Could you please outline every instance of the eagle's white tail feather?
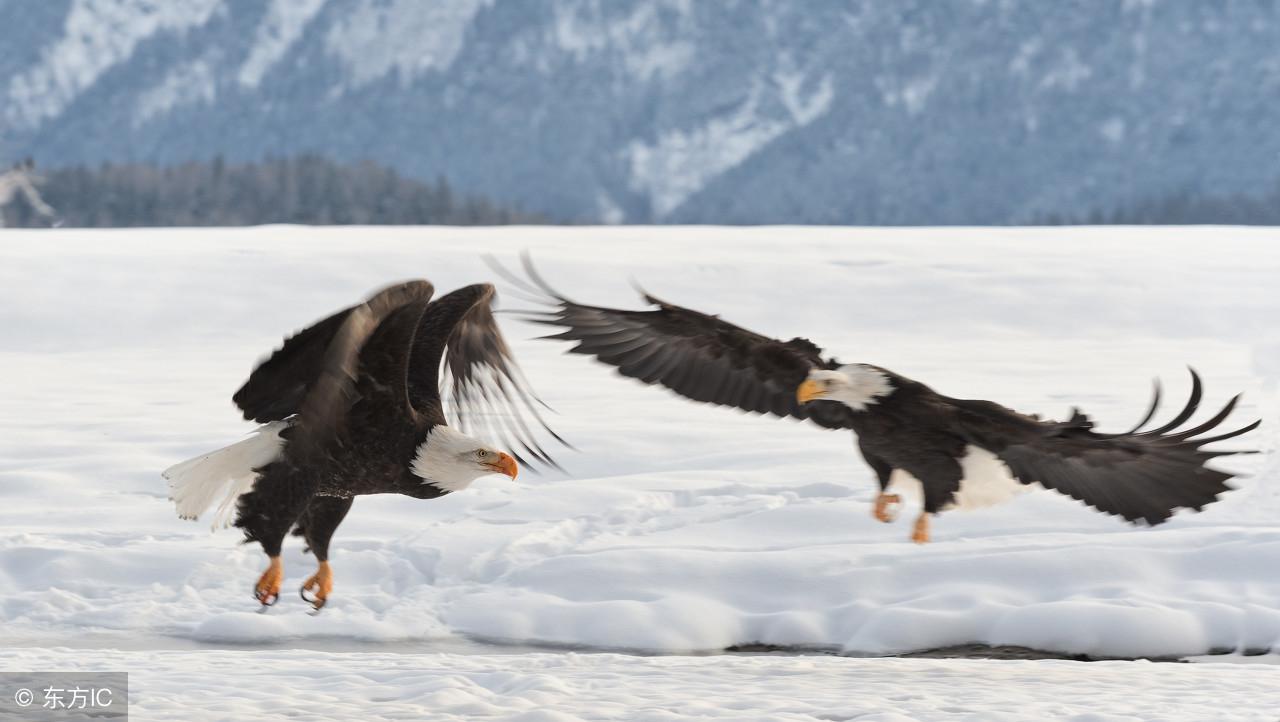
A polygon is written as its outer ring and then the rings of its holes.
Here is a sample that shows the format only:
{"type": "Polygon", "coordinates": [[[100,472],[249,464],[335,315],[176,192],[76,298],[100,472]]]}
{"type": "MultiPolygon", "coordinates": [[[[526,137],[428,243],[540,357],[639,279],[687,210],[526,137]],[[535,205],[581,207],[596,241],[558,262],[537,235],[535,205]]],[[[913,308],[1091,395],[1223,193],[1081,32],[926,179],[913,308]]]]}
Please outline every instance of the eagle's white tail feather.
{"type": "Polygon", "coordinates": [[[222,498],[213,518],[213,530],[229,525],[239,496],[251,490],[257,478],[257,469],[279,458],[283,444],[281,433],[289,424],[284,421],[275,421],[262,426],[248,439],[177,464],[165,470],[162,474],[169,482],[170,498],[175,504],[179,517],[194,520],[207,510],[217,499],[222,498]]]}

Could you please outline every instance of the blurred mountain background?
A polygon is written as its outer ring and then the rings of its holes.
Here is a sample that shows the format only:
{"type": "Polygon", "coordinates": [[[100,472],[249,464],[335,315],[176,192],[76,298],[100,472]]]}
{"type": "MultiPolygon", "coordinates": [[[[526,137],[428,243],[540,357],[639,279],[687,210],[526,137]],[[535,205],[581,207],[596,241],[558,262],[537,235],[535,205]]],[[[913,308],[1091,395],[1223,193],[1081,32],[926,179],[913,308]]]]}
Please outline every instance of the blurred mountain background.
{"type": "MultiPolygon", "coordinates": [[[[240,219],[346,223],[349,218],[416,218],[418,222],[504,222],[894,224],[998,224],[1084,222],[1277,222],[1280,198],[1280,3],[1258,0],[804,0],[0,0],[0,162],[35,157],[49,202],[67,217],[86,194],[121,193],[185,165],[188,176],[284,179],[292,167],[343,178],[307,185],[312,203],[330,208],[328,221],[300,212],[274,219],[273,203],[240,219]],[[351,193],[384,199],[382,215],[361,206],[351,193]],[[421,211],[443,188],[457,205],[421,211]],[[415,195],[420,216],[385,205],[415,195]]],[[[116,224],[139,224],[149,217],[118,212],[116,224]]],[[[39,217],[10,209],[10,223],[39,217]]]]}

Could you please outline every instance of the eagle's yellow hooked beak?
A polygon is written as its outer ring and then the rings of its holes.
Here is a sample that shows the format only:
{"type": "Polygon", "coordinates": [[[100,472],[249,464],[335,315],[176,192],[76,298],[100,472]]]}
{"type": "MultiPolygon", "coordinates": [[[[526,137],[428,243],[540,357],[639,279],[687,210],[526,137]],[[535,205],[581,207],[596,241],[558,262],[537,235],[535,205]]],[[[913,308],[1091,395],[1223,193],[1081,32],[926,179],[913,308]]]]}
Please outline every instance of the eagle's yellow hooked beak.
{"type": "Polygon", "coordinates": [[[497,461],[491,463],[486,465],[495,473],[502,474],[507,476],[514,480],[518,474],[518,464],[512,456],[503,452],[499,452],[497,461]]]}
{"type": "Polygon", "coordinates": [[[809,379],[805,379],[797,389],[796,396],[799,403],[804,404],[814,400],[822,398],[826,393],[825,389],[816,381],[809,379]]]}

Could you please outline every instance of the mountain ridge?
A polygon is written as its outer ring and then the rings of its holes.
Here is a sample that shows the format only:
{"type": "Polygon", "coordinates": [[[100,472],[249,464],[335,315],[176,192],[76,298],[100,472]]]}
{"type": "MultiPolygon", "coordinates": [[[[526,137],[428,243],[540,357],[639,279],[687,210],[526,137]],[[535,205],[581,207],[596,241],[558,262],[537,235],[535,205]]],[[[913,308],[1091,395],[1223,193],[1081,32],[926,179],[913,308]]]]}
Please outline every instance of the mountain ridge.
{"type": "Polygon", "coordinates": [[[442,0],[432,4],[401,0],[192,0],[180,4],[151,0],[0,0],[0,39],[0,156],[34,156],[45,166],[106,161],[171,163],[215,157],[248,162],[272,154],[324,153],[341,161],[372,159],[418,179],[446,176],[460,190],[565,220],[602,222],[944,224],[1016,223],[1109,210],[1168,193],[1241,194],[1274,185],[1279,154],[1280,8],[1266,3],[1121,0],[1057,4],[947,0],[770,2],[442,0]]]}

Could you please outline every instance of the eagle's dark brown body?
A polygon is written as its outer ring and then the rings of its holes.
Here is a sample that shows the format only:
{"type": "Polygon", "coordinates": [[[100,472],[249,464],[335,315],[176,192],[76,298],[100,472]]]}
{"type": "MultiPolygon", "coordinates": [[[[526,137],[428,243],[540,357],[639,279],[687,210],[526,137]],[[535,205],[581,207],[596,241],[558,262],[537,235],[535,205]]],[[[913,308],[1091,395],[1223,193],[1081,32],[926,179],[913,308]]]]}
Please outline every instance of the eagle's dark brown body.
{"type": "Polygon", "coordinates": [[[887,490],[892,471],[899,468],[920,480],[930,479],[933,483],[921,484],[922,501],[925,512],[937,513],[950,504],[964,474],[958,459],[964,456],[968,441],[952,432],[949,421],[950,409],[936,402],[936,394],[923,385],[882,369],[894,387],[894,392],[874,404],[874,409],[861,412],[850,411],[846,417],[848,425],[857,436],[858,445],[864,459],[876,474],[882,490],[887,490]]]}
{"type": "MultiPolygon", "coordinates": [[[[346,408],[329,411],[343,414],[340,432],[307,439],[308,428],[302,420],[284,432],[283,458],[264,467],[254,489],[240,498],[237,526],[244,530],[246,542],[259,542],[269,556],[279,556],[283,539],[296,522],[318,560],[325,562],[330,538],[357,495],[397,493],[425,500],[448,493],[425,483],[411,472],[411,462],[432,427],[445,422],[438,395],[424,394],[418,410],[406,403],[405,376],[416,332],[431,303],[429,293],[418,292],[416,298],[387,312],[358,350],[355,379],[349,381],[349,390],[340,391],[337,405],[346,408]]],[[[441,316],[440,324],[459,318],[468,308],[469,296],[480,296],[478,287],[462,289],[462,295],[432,310],[432,314],[441,316]]],[[[262,422],[278,419],[255,417],[247,394],[252,378],[236,397],[249,417],[262,422]]],[[[300,411],[301,407],[272,405],[270,416],[300,411]]],[[[300,398],[304,398],[314,382],[303,385],[300,398]]]]}

